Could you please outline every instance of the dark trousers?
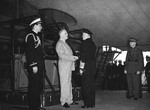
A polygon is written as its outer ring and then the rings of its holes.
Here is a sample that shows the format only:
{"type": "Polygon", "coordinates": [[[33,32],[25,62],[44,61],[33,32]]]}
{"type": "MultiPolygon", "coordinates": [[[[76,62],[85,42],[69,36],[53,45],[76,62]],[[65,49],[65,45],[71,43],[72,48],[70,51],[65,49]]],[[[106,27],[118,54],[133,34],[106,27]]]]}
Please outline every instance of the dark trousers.
{"type": "Polygon", "coordinates": [[[83,72],[82,81],[82,91],[83,101],[85,106],[95,106],[95,70],[93,70],[93,69],[89,67],[90,68],[86,68],[84,74],[83,72]]]}
{"type": "Polygon", "coordinates": [[[148,92],[150,93],[150,75],[146,77],[147,79],[148,92]]]}
{"type": "Polygon", "coordinates": [[[141,86],[140,81],[141,83],[140,76],[142,75],[138,75],[134,73],[127,73],[127,78],[128,88],[129,96],[133,96],[137,98],[141,97],[140,96],[140,84],[141,86]]]}
{"type": "Polygon", "coordinates": [[[28,88],[28,96],[29,106],[30,110],[35,110],[39,109],[41,105],[40,100],[40,96],[43,90],[43,71],[41,70],[37,71],[39,72],[37,73],[36,74],[32,72],[32,68],[31,68],[29,69],[28,70],[29,85],[28,88]]]}

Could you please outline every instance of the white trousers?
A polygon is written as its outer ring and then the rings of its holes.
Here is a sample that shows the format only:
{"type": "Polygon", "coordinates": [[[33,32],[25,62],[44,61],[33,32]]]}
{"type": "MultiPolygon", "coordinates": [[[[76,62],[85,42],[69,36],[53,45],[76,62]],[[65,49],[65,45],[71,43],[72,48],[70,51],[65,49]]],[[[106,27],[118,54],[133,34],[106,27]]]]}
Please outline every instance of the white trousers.
{"type": "Polygon", "coordinates": [[[64,105],[66,103],[71,104],[73,102],[72,89],[72,81],[71,83],[72,75],[72,71],[69,65],[63,65],[63,67],[60,63],[59,66],[60,83],[61,94],[60,99],[61,105],[64,105]]]}

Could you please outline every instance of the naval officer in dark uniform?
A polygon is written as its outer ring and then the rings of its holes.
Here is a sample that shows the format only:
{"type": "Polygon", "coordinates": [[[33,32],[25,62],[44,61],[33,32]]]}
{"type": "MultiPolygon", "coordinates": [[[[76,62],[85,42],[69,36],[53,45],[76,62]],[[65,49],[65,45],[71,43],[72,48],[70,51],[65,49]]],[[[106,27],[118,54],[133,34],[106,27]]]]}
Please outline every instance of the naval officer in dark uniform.
{"type": "Polygon", "coordinates": [[[127,52],[126,60],[125,65],[124,73],[127,74],[127,80],[128,88],[128,92],[129,96],[127,98],[131,99],[133,97],[134,100],[138,100],[138,98],[142,97],[140,96],[141,94],[140,95],[141,85],[141,73],[143,69],[144,65],[144,63],[142,51],[141,49],[137,47],[137,39],[133,38],[130,38],[129,41],[129,46],[130,46],[127,52]]]}
{"type": "Polygon", "coordinates": [[[30,110],[40,110],[40,94],[42,93],[43,87],[43,76],[45,68],[44,61],[43,56],[44,58],[44,55],[41,44],[41,41],[39,37],[38,33],[41,32],[42,28],[41,20],[40,18],[36,18],[31,22],[29,26],[31,27],[31,32],[28,33],[25,38],[26,53],[27,67],[29,83],[28,86],[28,92],[29,106],[30,110]]]}
{"type": "Polygon", "coordinates": [[[82,34],[83,41],[81,45],[80,56],[80,73],[82,76],[82,87],[83,97],[83,101],[84,105],[80,107],[83,108],[90,108],[88,107],[92,108],[95,107],[95,81],[96,65],[96,59],[95,57],[96,47],[93,41],[92,40],[92,35],[93,33],[87,29],[83,29],[82,34]]]}

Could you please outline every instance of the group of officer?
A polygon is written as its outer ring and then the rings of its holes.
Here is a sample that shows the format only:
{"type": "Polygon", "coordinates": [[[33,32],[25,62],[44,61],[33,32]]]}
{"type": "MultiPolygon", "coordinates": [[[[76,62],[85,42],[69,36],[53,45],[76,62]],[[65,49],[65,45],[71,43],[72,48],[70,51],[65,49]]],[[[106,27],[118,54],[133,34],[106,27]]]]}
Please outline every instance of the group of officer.
{"type": "Polygon", "coordinates": [[[118,65],[117,66],[117,61],[116,59],[113,63],[113,61],[109,61],[106,66],[106,70],[105,81],[105,88],[103,89],[114,90],[126,90],[127,86],[126,75],[124,73],[124,63],[123,65],[121,60],[118,61],[118,65]]]}
{"type": "MultiPolygon", "coordinates": [[[[29,79],[28,92],[29,106],[30,110],[42,110],[40,101],[41,97],[40,97],[44,89],[43,81],[44,77],[45,70],[44,57],[44,52],[42,48],[40,36],[42,34],[38,34],[42,31],[42,22],[40,17],[37,17],[29,24],[30,32],[26,35],[25,40],[25,51],[27,64],[28,78],[29,79]]],[[[81,46],[80,65],[80,74],[82,77],[82,81],[83,101],[84,105],[80,107],[83,108],[91,108],[95,107],[95,79],[94,79],[96,67],[95,55],[96,47],[93,41],[92,40],[92,32],[87,29],[82,29],[82,37],[83,41],[81,46]]],[[[59,30],[59,34],[60,40],[58,40],[57,44],[56,49],[58,56],[58,67],[60,76],[61,90],[61,95],[60,99],[62,106],[66,108],[71,107],[68,105],[71,105],[78,104],[73,101],[72,94],[72,86],[71,81],[71,77],[73,66],[73,61],[77,60],[79,58],[76,56],[72,55],[72,51],[68,44],[67,45],[66,40],[68,37],[68,33],[67,29],[63,27],[63,28],[59,30]]]]}

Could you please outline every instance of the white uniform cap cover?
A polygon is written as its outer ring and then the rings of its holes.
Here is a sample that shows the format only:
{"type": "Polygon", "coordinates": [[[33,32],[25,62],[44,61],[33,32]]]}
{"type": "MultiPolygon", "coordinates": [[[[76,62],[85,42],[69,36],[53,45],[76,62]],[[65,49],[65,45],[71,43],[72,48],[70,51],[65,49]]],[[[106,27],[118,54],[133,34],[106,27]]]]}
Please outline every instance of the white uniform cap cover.
{"type": "Polygon", "coordinates": [[[41,22],[41,18],[38,18],[34,20],[30,23],[30,26],[33,24],[40,22],[41,22]]]}

